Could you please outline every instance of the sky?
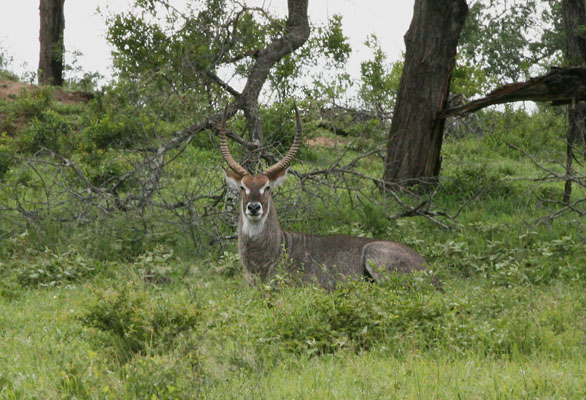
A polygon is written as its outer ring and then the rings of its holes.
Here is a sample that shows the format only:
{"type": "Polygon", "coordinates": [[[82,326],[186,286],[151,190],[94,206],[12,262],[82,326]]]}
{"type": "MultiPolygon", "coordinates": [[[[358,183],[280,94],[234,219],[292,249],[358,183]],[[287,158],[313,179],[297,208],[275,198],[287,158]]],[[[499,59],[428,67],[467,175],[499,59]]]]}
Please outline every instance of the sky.
{"type": "MultiPolygon", "coordinates": [[[[404,50],[403,37],[407,30],[412,16],[414,0],[309,0],[309,16],[313,23],[322,23],[335,14],[342,15],[344,33],[349,39],[353,52],[348,64],[348,72],[355,78],[360,77],[360,62],[370,58],[371,52],[363,44],[369,34],[376,34],[383,50],[387,53],[389,61],[396,61],[404,50]]],[[[105,16],[131,9],[133,0],[65,0],[65,33],[66,63],[71,64],[73,58],[72,53],[82,53],[75,58],[83,72],[97,72],[111,78],[112,70],[111,48],[106,40],[105,16]]],[[[8,69],[21,76],[37,70],[39,51],[39,0],[0,0],[0,50],[12,59],[8,69]]],[[[286,0],[246,0],[249,6],[263,6],[280,15],[286,15],[286,0]]],[[[179,8],[190,0],[170,0],[179,8]]]]}

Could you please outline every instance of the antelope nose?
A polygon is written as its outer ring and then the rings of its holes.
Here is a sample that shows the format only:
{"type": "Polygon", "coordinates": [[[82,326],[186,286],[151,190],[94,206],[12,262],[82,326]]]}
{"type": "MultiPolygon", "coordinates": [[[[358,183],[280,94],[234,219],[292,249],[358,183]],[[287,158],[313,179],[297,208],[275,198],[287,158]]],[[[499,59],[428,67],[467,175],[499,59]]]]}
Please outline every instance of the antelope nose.
{"type": "Polygon", "coordinates": [[[256,215],[260,214],[262,207],[260,203],[258,202],[249,202],[247,205],[247,210],[248,214],[252,215],[256,215]]]}

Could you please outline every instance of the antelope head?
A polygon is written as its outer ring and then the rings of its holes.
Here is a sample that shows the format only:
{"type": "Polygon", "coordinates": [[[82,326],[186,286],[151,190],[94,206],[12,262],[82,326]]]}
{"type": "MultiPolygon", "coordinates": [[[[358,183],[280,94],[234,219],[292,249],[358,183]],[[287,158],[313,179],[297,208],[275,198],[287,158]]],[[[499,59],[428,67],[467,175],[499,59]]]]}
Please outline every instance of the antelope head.
{"type": "Polygon", "coordinates": [[[271,194],[273,189],[277,187],[284,181],[289,164],[295,156],[301,142],[302,129],[297,107],[295,108],[297,131],[292,146],[284,157],[276,163],[255,176],[251,174],[235,160],[231,154],[227,144],[225,116],[222,121],[220,131],[220,145],[221,153],[231,170],[224,170],[227,184],[235,191],[240,192],[241,202],[240,214],[246,231],[252,236],[261,231],[269,213],[272,203],[271,194]]]}

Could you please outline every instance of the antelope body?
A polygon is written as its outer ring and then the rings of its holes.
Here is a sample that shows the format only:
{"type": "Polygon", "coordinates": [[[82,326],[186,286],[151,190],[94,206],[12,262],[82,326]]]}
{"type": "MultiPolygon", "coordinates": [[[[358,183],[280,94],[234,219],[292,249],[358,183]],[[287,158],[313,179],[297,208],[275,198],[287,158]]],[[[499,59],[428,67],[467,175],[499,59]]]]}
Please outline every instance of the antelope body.
{"type": "Polygon", "coordinates": [[[248,171],[235,161],[228,149],[224,119],[220,131],[220,144],[222,154],[231,169],[225,171],[226,182],[231,188],[240,192],[240,202],[238,230],[238,245],[241,261],[247,272],[265,282],[274,278],[283,255],[286,261],[282,263],[289,273],[305,282],[314,282],[328,290],[334,289],[337,282],[365,278],[380,282],[392,271],[404,273],[425,269],[426,260],[414,250],[403,244],[396,242],[342,235],[322,236],[282,230],[277,217],[277,212],[271,196],[272,191],[284,181],[287,167],[295,155],[301,141],[301,125],[297,109],[295,109],[297,125],[297,132],[291,148],[281,161],[255,176],[251,175],[248,171]]]}

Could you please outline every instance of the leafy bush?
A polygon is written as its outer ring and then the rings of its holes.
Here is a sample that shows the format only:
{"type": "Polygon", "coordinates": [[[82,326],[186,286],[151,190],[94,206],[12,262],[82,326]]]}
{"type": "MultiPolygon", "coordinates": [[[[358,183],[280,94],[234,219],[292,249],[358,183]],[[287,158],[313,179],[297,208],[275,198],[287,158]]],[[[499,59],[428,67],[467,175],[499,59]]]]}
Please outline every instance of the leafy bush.
{"type": "Polygon", "coordinates": [[[54,88],[50,86],[44,86],[42,87],[35,87],[25,91],[19,96],[16,99],[11,105],[9,111],[12,115],[28,119],[41,118],[44,112],[48,111],[54,104],[54,88]]]}
{"type": "Polygon", "coordinates": [[[116,185],[118,191],[122,191],[132,187],[137,181],[131,178],[123,181],[120,179],[131,167],[131,160],[123,154],[111,149],[102,150],[94,149],[89,150],[91,151],[81,154],[74,155],[74,159],[83,169],[83,173],[93,186],[109,188],[116,185]]]}
{"type": "Polygon", "coordinates": [[[493,285],[511,287],[550,284],[560,280],[565,282],[582,284],[586,282],[586,244],[580,243],[569,236],[564,236],[558,239],[546,240],[537,240],[535,231],[523,231],[515,237],[513,232],[505,225],[490,225],[479,222],[470,224],[454,239],[433,245],[429,259],[441,260],[447,270],[465,277],[481,276],[493,285]],[[477,238],[481,231],[485,234],[485,240],[479,242],[477,238]]]}
{"type": "Polygon", "coordinates": [[[271,108],[263,108],[261,111],[261,118],[263,122],[263,128],[267,144],[275,147],[283,154],[289,150],[294,138],[296,130],[296,122],[294,114],[292,111],[293,107],[292,102],[287,103],[275,103],[271,108]]]}
{"type": "Polygon", "coordinates": [[[44,148],[58,152],[65,147],[71,137],[72,131],[70,124],[64,117],[53,110],[47,110],[42,112],[40,116],[33,119],[26,127],[22,129],[17,140],[18,145],[22,150],[34,153],[44,148]]]}
{"type": "Polygon", "coordinates": [[[170,300],[161,294],[153,293],[136,284],[129,282],[118,287],[105,290],[97,290],[85,313],[79,318],[88,327],[94,328],[103,333],[103,338],[109,345],[114,347],[121,359],[125,359],[134,354],[144,352],[148,349],[154,352],[167,349],[173,342],[176,337],[188,332],[197,325],[201,317],[201,311],[197,304],[187,295],[170,300]]]}
{"type": "Polygon", "coordinates": [[[428,280],[421,275],[398,275],[386,284],[375,285],[365,282],[352,282],[344,284],[338,289],[329,294],[317,288],[302,290],[298,296],[292,296],[294,301],[279,303],[272,311],[261,341],[278,341],[289,351],[301,354],[328,354],[342,349],[365,350],[382,343],[389,344],[394,337],[406,339],[412,329],[416,327],[433,338],[437,319],[447,310],[446,305],[425,294],[434,290],[428,280]]]}
{"type": "Polygon", "coordinates": [[[0,179],[3,178],[5,174],[9,171],[13,164],[13,160],[11,154],[10,147],[3,143],[1,135],[0,138],[0,179]]]}
{"type": "Polygon", "coordinates": [[[192,349],[182,354],[179,359],[167,354],[138,357],[124,366],[124,370],[128,378],[125,382],[124,397],[138,399],[151,399],[170,400],[196,398],[195,394],[200,386],[197,375],[198,369],[198,355],[192,349]]]}
{"type": "Polygon", "coordinates": [[[464,293],[452,288],[450,294],[438,295],[424,277],[399,275],[388,284],[374,285],[363,282],[348,283],[329,294],[317,289],[305,289],[294,293],[288,292],[273,302],[274,307],[267,311],[258,342],[263,346],[271,344],[292,353],[310,355],[330,354],[344,349],[358,352],[371,349],[385,349],[397,356],[402,356],[407,351],[438,351],[459,354],[473,353],[508,358],[521,354],[526,355],[546,353],[562,357],[573,352],[584,335],[574,335],[569,324],[560,324],[559,319],[571,318],[578,304],[549,313],[547,308],[536,310],[534,305],[542,302],[530,287],[517,289],[513,292],[507,288],[468,287],[464,293]]]}
{"type": "Polygon", "coordinates": [[[0,46],[0,80],[18,81],[18,76],[12,72],[7,69],[13,61],[13,57],[9,55],[7,51],[1,43],[0,46]]]}
{"type": "Polygon", "coordinates": [[[3,266],[1,274],[4,278],[14,276],[20,285],[26,287],[41,287],[54,286],[78,282],[94,276],[100,272],[105,266],[101,263],[85,259],[76,251],[72,249],[63,253],[58,253],[47,248],[41,257],[30,260],[17,260],[9,262],[3,266]]]}
{"type": "Polygon", "coordinates": [[[104,150],[114,148],[129,148],[134,144],[136,144],[144,139],[144,132],[145,128],[140,119],[134,117],[129,117],[128,113],[118,112],[115,114],[106,114],[102,116],[85,129],[85,133],[90,142],[95,145],[97,149],[104,150]]]}
{"type": "Polygon", "coordinates": [[[443,193],[462,199],[467,199],[476,196],[475,198],[486,199],[497,198],[509,196],[515,193],[515,188],[510,184],[503,181],[500,171],[491,171],[482,166],[467,166],[467,168],[456,170],[452,177],[443,179],[441,189],[443,193]]]}
{"type": "Polygon", "coordinates": [[[386,230],[389,225],[389,222],[386,215],[384,210],[379,206],[375,204],[369,203],[364,203],[361,209],[362,213],[360,214],[361,220],[361,224],[362,228],[366,230],[371,232],[375,237],[380,237],[386,230]]]}

